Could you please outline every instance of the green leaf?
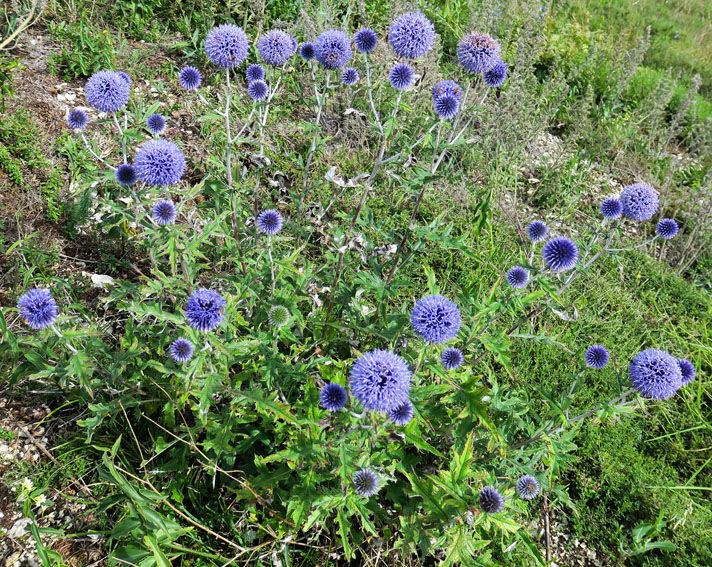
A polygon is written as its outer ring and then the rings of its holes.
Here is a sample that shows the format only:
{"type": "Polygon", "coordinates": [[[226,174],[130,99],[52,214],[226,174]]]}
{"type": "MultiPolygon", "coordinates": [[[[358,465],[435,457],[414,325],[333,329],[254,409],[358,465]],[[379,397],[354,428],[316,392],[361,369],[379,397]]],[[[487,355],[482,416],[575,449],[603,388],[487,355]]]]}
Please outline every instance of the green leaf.
{"type": "Polygon", "coordinates": [[[345,556],[347,560],[351,560],[353,553],[349,540],[349,534],[351,525],[342,507],[337,511],[337,519],[339,527],[338,531],[342,541],[345,556]]]}
{"type": "Polygon", "coordinates": [[[522,542],[529,553],[531,555],[538,565],[546,566],[546,562],[527,532],[521,529],[516,532],[517,536],[522,542]]]}
{"type": "Polygon", "coordinates": [[[144,540],[149,548],[151,549],[154,558],[158,567],[171,567],[171,563],[166,556],[160,549],[154,535],[150,534],[144,537],[144,540]]]}

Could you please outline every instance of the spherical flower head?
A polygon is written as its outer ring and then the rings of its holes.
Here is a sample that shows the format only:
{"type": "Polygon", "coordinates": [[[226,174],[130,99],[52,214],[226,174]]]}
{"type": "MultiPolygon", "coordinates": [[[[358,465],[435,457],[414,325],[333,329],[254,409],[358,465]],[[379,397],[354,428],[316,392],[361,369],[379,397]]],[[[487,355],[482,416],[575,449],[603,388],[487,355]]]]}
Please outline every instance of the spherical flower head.
{"type": "Polygon", "coordinates": [[[634,357],[629,367],[629,375],[633,387],[644,397],[655,399],[666,399],[672,397],[682,385],[682,372],[676,359],[666,352],[658,349],[648,349],[641,352],[634,357]]]}
{"type": "Polygon", "coordinates": [[[87,100],[92,106],[100,111],[108,113],[114,113],[121,109],[128,101],[130,92],[130,86],[117,72],[104,70],[94,73],[87,81],[85,87],[85,92],[87,100]]]}
{"type": "Polygon", "coordinates": [[[350,59],[353,53],[349,36],[343,31],[330,29],[320,34],[315,43],[315,56],[319,63],[329,70],[338,69],[344,66],[350,59]]]}
{"type": "Polygon", "coordinates": [[[20,315],[27,325],[36,330],[43,329],[53,324],[58,316],[58,307],[49,290],[36,288],[29,291],[22,295],[19,299],[17,305],[20,315]]]}
{"type": "Polygon", "coordinates": [[[601,203],[600,211],[603,217],[609,220],[614,220],[620,218],[622,211],[622,204],[619,198],[607,198],[601,203]]]}
{"type": "Polygon", "coordinates": [[[689,360],[685,359],[678,359],[677,363],[680,369],[681,373],[682,386],[686,386],[694,379],[696,372],[693,364],[689,360]]]}
{"type": "Polygon", "coordinates": [[[337,411],[343,408],[347,400],[347,393],[344,387],[339,384],[334,382],[330,382],[323,387],[320,393],[320,405],[331,412],[337,411]]]}
{"type": "Polygon", "coordinates": [[[389,33],[389,42],[395,53],[401,57],[407,59],[417,59],[425,56],[433,46],[435,41],[436,35],[434,26],[422,12],[409,12],[401,15],[394,19],[390,26],[389,33]]]}
{"type": "Polygon", "coordinates": [[[394,423],[399,426],[405,425],[413,419],[414,415],[414,407],[410,401],[406,401],[405,403],[393,409],[388,412],[388,418],[394,423]]]}
{"type": "Polygon", "coordinates": [[[130,87],[132,84],[132,80],[130,76],[125,72],[122,71],[117,73],[130,87]]]}
{"type": "Polygon", "coordinates": [[[136,183],[138,179],[138,175],[136,169],[133,165],[129,164],[122,164],[117,167],[115,174],[115,178],[118,184],[122,186],[131,186],[136,183]]]}
{"type": "Polygon", "coordinates": [[[357,399],[366,409],[387,412],[404,404],[408,399],[411,373],[406,362],[399,356],[389,351],[383,350],[375,350],[363,354],[354,364],[350,373],[350,384],[351,390],[357,399]]]}
{"type": "Polygon", "coordinates": [[[446,94],[434,99],[434,107],[435,111],[441,119],[446,120],[452,119],[456,115],[459,110],[459,99],[453,95],[446,94]]]}
{"type": "Polygon", "coordinates": [[[248,54],[249,48],[249,42],[245,33],[241,27],[233,24],[223,24],[212,29],[208,34],[205,41],[205,49],[208,56],[214,64],[222,68],[234,68],[241,64],[248,54]]]}
{"type": "Polygon", "coordinates": [[[82,131],[88,125],[89,119],[87,113],[80,109],[74,109],[68,115],[67,122],[71,129],[82,131]]]}
{"type": "Polygon", "coordinates": [[[162,133],[165,129],[166,125],[166,120],[161,114],[155,113],[150,115],[147,119],[146,125],[148,130],[154,135],[158,135],[162,133]]]}
{"type": "Polygon", "coordinates": [[[632,220],[639,221],[645,221],[650,219],[657,212],[659,204],[659,199],[657,191],[652,187],[645,183],[637,183],[626,186],[621,194],[620,199],[622,206],[623,215],[632,220]]]}
{"type": "Polygon", "coordinates": [[[464,361],[464,356],[461,350],[455,347],[451,347],[444,350],[441,355],[441,362],[444,368],[448,370],[452,370],[456,369],[461,366],[464,361]]]}
{"type": "Polygon", "coordinates": [[[442,80],[435,84],[433,88],[432,95],[434,101],[444,95],[450,95],[456,97],[459,103],[462,95],[462,89],[458,83],[452,80],[446,79],[448,80],[442,80]]]}
{"type": "Polygon", "coordinates": [[[444,296],[438,295],[430,295],[424,297],[417,302],[411,314],[411,322],[416,332],[428,342],[439,344],[455,337],[459,330],[461,322],[460,312],[456,304],[444,296]]]}
{"type": "Polygon", "coordinates": [[[607,366],[610,357],[606,348],[601,345],[591,345],[586,350],[584,354],[584,360],[586,365],[591,368],[597,369],[601,369],[607,366]]]}
{"type": "Polygon", "coordinates": [[[666,218],[659,221],[656,227],[656,231],[659,236],[664,239],[671,239],[675,237],[679,232],[679,228],[677,223],[674,219],[666,218]]]}
{"type": "Polygon", "coordinates": [[[484,82],[491,88],[497,88],[502,86],[506,79],[508,68],[507,63],[499,59],[491,68],[483,73],[484,82]]]}
{"type": "Polygon", "coordinates": [[[563,237],[555,237],[546,242],[542,250],[542,256],[547,267],[556,272],[561,272],[571,270],[578,263],[579,253],[577,245],[570,239],[563,237]]]}
{"type": "Polygon", "coordinates": [[[460,63],[465,69],[471,73],[484,73],[490,70],[500,59],[501,49],[497,41],[489,35],[475,32],[470,32],[463,37],[458,43],[457,50],[458,59],[460,63]]]}
{"type": "Polygon", "coordinates": [[[149,185],[172,185],[178,182],[183,173],[185,166],[185,158],[181,150],[175,143],[162,139],[147,141],[137,152],[134,164],[138,172],[139,178],[149,185]]]}
{"type": "Polygon", "coordinates": [[[197,90],[202,81],[202,76],[199,70],[192,66],[184,66],[179,73],[179,83],[181,87],[187,90],[197,90]]]}
{"type": "Polygon", "coordinates": [[[268,320],[269,324],[273,327],[278,328],[285,326],[289,321],[291,317],[289,310],[285,307],[281,305],[275,305],[270,308],[268,315],[268,320]]]}
{"type": "Polygon", "coordinates": [[[396,63],[392,68],[389,74],[389,81],[392,87],[398,90],[404,90],[408,88],[412,85],[414,76],[414,70],[409,64],[400,62],[402,63],[396,63]]]}
{"type": "Polygon", "coordinates": [[[155,223],[162,226],[174,223],[177,217],[177,210],[174,204],[171,201],[165,200],[157,203],[153,208],[152,215],[155,223]]]}
{"type": "Polygon", "coordinates": [[[374,495],[378,492],[379,482],[377,474],[373,471],[369,469],[362,469],[353,474],[353,482],[356,493],[364,497],[370,497],[374,495]]]}
{"type": "Polygon", "coordinates": [[[224,317],[226,303],[222,296],[215,291],[201,288],[193,292],[190,297],[186,309],[186,322],[193,328],[199,331],[206,332],[212,331],[219,326],[224,317]]]}
{"type": "Polygon", "coordinates": [[[253,81],[258,80],[265,80],[265,71],[261,64],[252,64],[247,67],[246,72],[246,79],[248,84],[253,81]]]}
{"type": "Polygon", "coordinates": [[[357,70],[353,67],[347,67],[343,69],[341,77],[342,83],[346,86],[351,86],[355,84],[360,80],[360,76],[357,70]]]}
{"type": "Polygon", "coordinates": [[[265,81],[259,79],[253,81],[249,83],[247,88],[248,94],[253,100],[258,101],[264,100],[268,94],[268,86],[265,81]]]}
{"type": "Polygon", "coordinates": [[[540,494],[540,485],[537,479],[530,475],[524,475],[518,479],[516,487],[517,494],[524,500],[529,501],[534,499],[540,494]]]}
{"type": "Polygon", "coordinates": [[[303,42],[299,48],[299,55],[306,61],[313,60],[316,54],[315,51],[315,45],[311,42],[303,42]]]}
{"type": "Polygon", "coordinates": [[[377,34],[371,28],[360,28],[354,35],[354,43],[358,51],[362,53],[369,53],[376,48],[378,40],[377,34]]]}
{"type": "Polygon", "coordinates": [[[539,221],[532,221],[527,227],[526,231],[529,239],[533,242],[538,242],[544,240],[548,234],[548,228],[543,222],[539,221]]]}
{"type": "Polygon", "coordinates": [[[256,223],[258,229],[263,233],[271,236],[277,234],[282,228],[283,224],[283,220],[279,212],[274,209],[269,209],[262,212],[258,215],[256,223]]]}
{"type": "Polygon", "coordinates": [[[194,346],[190,340],[183,338],[178,338],[171,343],[169,350],[171,356],[176,363],[184,363],[192,358],[194,351],[194,346]]]}
{"type": "Polygon", "coordinates": [[[487,513],[494,514],[502,511],[504,507],[504,498],[496,488],[487,486],[479,493],[479,503],[482,510],[487,513]]]}
{"type": "Polygon", "coordinates": [[[506,277],[507,281],[511,287],[516,288],[524,288],[528,284],[529,278],[529,272],[524,268],[519,266],[515,266],[510,269],[507,273],[506,277]]]}
{"type": "Polygon", "coordinates": [[[283,66],[295,52],[297,47],[296,40],[288,34],[279,30],[271,30],[260,37],[257,43],[258,52],[261,58],[268,64],[275,66],[283,66]]]}

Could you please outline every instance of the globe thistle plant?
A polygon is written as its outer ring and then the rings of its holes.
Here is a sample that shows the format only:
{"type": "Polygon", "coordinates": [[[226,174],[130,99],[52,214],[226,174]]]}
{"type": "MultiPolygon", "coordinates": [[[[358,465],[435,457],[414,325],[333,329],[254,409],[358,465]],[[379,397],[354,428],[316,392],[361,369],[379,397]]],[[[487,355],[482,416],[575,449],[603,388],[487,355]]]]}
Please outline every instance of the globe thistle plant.
{"type": "Polygon", "coordinates": [[[601,345],[591,345],[585,350],[584,357],[585,363],[589,368],[600,369],[606,367],[609,361],[609,354],[606,348],[601,345]]]}
{"type": "Polygon", "coordinates": [[[34,329],[39,330],[50,326],[54,323],[58,316],[58,307],[56,302],[49,291],[45,289],[36,288],[27,292],[20,297],[17,304],[17,308],[21,317],[27,325],[34,329]]]}
{"type": "Polygon", "coordinates": [[[485,512],[491,514],[498,513],[502,511],[504,507],[504,499],[498,490],[494,487],[488,486],[481,491],[479,495],[479,500],[480,508],[485,512]]]}
{"type": "Polygon", "coordinates": [[[637,183],[626,186],[621,194],[620,199],[622,206],[622,214],[629,219],[636,221],[645,221],[650,219],[657,212],[659,204],[659,199],[657,191],[652,187],[645,183],[637,183]]]}
{"type": "Polygon", "coordinates": [[[470,32],[463,37],[458,43],[457,50],[457,54],[459,62],[465,69],[471,73],[485,73],[494,67],[500,60],[501,49],[497,41],[487,34],[474,32],[470,32]]]}
{"type": "Polygon", "coordinates": [[[316,58],[322,66],[329,70],[340,69],[350,60],[353,54],[350,37],[344,31],[330,29],[325,31],[319,35],[314,45],[316,58]]]}
{"type": "Polygon", "coordinates": [[[483,73],[484,82],[491,88],[497,88],[502,86],[506,80],[508,68],[507,63],[499,59],[491,68],[483,73]]]}
{"type": "Polygon", "coordinates": [[[369,53],[376,48],[378,40],[377,34],[371,28],[360,28],[354,35],[354,41],[357,51],[364,53],[369,53]]]}
{"type": "Polygon", "coordinates": [[[268,315],[268,320],[269,324],[273,327],[278,328],[285,326],[289,322],[291,315],[288,309],[281,305],[275,305],[270,308],[268,315]]]}
{"type": "Polygon", "coordinates": [[[87,100],[93,107],[100,111],[112,114],[115,113],[125,106],[129,98],[130,88],[129,84],[116,72],[103,70],[95,73],[87,80],[85,87],[85,92],[87,100]]]}
{"type": "Polygon", "coordinates": [[[403,426],[409,423],[414,418],[414,407],[410,401],[407,401],[399,406],[390,410],[387,414],[389,419],[398,426],[403,426]]]}
{"type": "Polygon", "coordinates": [[[81,131],[85,129],[89,122],[88,115],[83,110],[79,109],[75,109],[68,113],[67,122],[70,127],[75,130],[81,131]]]}
{"type": "Polygon", "coordinates": [[[606,219],[610,220],[614,220],[620,218],[622,214],[622,204],[619,198],[606,198],[602,203],[600,209],[602,216],[606,219]]]}
{"type": "Polygon", "coordinates": [[[511,287],[516,288],[525,288],[529,281],[529,272],[524,268],[519,266],[515,266],[508,271],[506,277],[508,283],[511,287]]]}
{"type": "Polygon", "coordinates": [[[176,363],[184,363],[190,360],[194,353],[194,345],[190,340],[183,338],[178,338],[171,343],[169,350],[171,356],[176,363]]]}
{"type": "Polygon", "coordinates": [[[689,360],[685,359],[678,359],[677,362],[681,372],[681,378],[682,386],[686,386],[694,379],[696,372],[693,364],[689,360]]]}
{"type": "Polygon", "coordinates": [[[579,256],[578,246],[570,239],[563,237],[555,237],[546,242],[542,250],[542,256],[545,263],[548,268],[556,272],[561,272],[571,270],[577,264],[579,256]]]}
{"type": "Polygon", "coordinates": [[[547,237],[548,233],[548,228],[544,222],[538,221],[532,221],[527,227],[526,232],[529,239],[533,242],[539,242],[543,240],[547,237]]]}
{"type": "Polygon", "coordinates": [[[184,66],[179,73],[179,83],[181,87],[187,90],[197,90],[202,81],[202,76],[199,70],[192,66],[184,66]]]}
{"type": "Polygon", "coordinates": [[[540,494],[540,485],[538,481],[534,476],[528,475],[523,475],[518,480],[516,487],[516,491],[520,498],[527,501],[535,499],[540,494]]]}
{"type": "Polygon", "coordinates": [[[447,79],[448,80],[442,80],[436,83],[433,88],[432,93],[433,101],[445,95],[450,95],[455,97],[460,102],[462,94],[462,87],[455,81],[447,79]]]}
{"type": "Polygon", "coordinates": [[[444,350],[441,355],[441,362],[444,368],[448,370],[452,370],[456,369],[460,367],[464,361],[464,356],[461,350],[455,347],[451,347],[444,350]]]}
{"type": "Polygon", "coordinates": [[[146,125],[148,130],[155,136],[161,134],[165,130],[166,124],[166,120],[161,114],[155,113],[150,115],[147,119],[146,125]]]}
{"type": "Polygon", "coordinates": [[[258,101],[264,100],[268,95],[268,85],[262,79],[258,79],[249,83],[247,90],[248,94],[253,100],[258,101]]]}
{"type": "Polygon", "coordinates": [[[213,330],[219,326],[224,317],[226,302],[221,295],[212,290],[201,288],[194,291],[189,298],[185,313],[188,325],[197,330],[203,332],[208,332],[213,330]]]}
{"type": "Polygon", "coordinates": [[[246,79],[248,84],[256,80],[265,80],[265,71],[261,64],[252,64],[247,67],[246,72],[246,79]]]}
{"type": "Polygon", "coordinates": [[[295,39],[283,31],[277,30],[273,30],[266,33],[260,37],[257,43],[257,49],[260,56],[267,64],[279,67],[285,65],[295,52],[297,48],[297,43],[295,39]]]}
{"type": "Polygon", "coordinates": [[[379,482],[377,474],[370,469],[361,469],[353,475],[354,491],[361,496],[368,498],[376,494],[379,488],[379,482]]]}
{"type": "Polygon", "coordinates": [[[419,12],[409,12],[401,15],[394,19],[389,28],[389,42],[394,52],[399,56],[406,59],[417,59],[426,55],[434,45],[436,36],[435,29],[433,25],[423,13],[419,12]]]}
{"type": "Polygon", "coordinates": [[[127,72],[125,72],[121,71],[116,73],[120,76],[121,80],[122,78],[129,86],[129,88],[132,84],[132,80],[130,76],[127,72]]]}
{"type": "Polygon", "coordinates": [[[414,76],[414,70],[409,64],[400,62],[402,63],[396,63],[391,69],[389,75],[389,81],[393,88],[400,90],[404,90],[408,88],[412,85],[414,76]]]}
{"type": "Polygon", "coordinates": [[[140,179],[150,185],[172,185],[178,182],[183,173],[185,166],[185,158],[182,152],[176,144],[163,139],[157,139],[146,142],[137,152],[134,163],[140,179]]]}
{"type": "Polygon", "coordinates": [[[347,393],[344,387],[339,384],[334,382],[330,382],[323,387],[320,393],[320,405],[331,412],[337,411],[343,408],[347,400],[347,393]]]}
{"type": "Polygon", "coordinates": [[[177,217],[177,210],[172,201],[164,200],[157,203],[154,207],[152,213],[153,219],[156,224],[162,226],[174,223],[177,217]]]}
{"type": "Polygon", "coordinates": [[[260,213],[257,218],[256,223],[258,230],[263,233],[272,236],[280,232],[283,225],[283,219],[278,211],[274,209],[269,209],[260,213]]]}
{"type": "Polygon", "coordinates": [[[411,373],[406,362],[399,356],[389,351],[383,350],[375,350],[363,354],[353,365],[350,374],[350,387],[353,394],[366,409],[387,412],[403,405],[408,399],[410,384],[411,373]]]}
{"type": "Polygon", "coordinates": [[[424,297],[417,302],[411,314],[411,322],[416,333],[430,343],[440,344],[456,336],[460,328],[461,318],[457,305],[446,297],[439,295],[430,295],[424,297]]]}
{"type": "Polygon", "coordinates": [[[643,397],[655,399],[666,399],[672,397],[682,385],[682,372],[677,360],[665,351],[652,348],[641,352],[634,357],[629,367],[629,375],[632,385],[643,397]]]}
{"type": "Polygon", "coordinates": [[[117,167],[115,174],[115,179],[119,185],[124,186],[131,186],[135,184],[138,179],[138,175],[136,169],[133,165],[129,164],[122,164],[117,167]]]}
{"type": "Polygon", "coordinates": [[[342,84],[346,86],[352,86],[359,82],[360,76],[357,70],[353,67],[347,67],[343,69],[341,77],[342,84]]]}
{"type": "Polygon", "coordinates": [[[316,53],[315,52],[315,47],[313,43],[309,42],[303,42],[299,48],[299,54],[305,61],[309,61],[315,58],[316,53]]]}
{"type": "Polygon", "coordinates": [[[656,230],[657,235],[661,238],[668,240],[673,238],[679,233],[679,228],[677,223],[674,219],[666,218],[661,220],[657,223],[656,230]]]}
{"type": "Polygon", "coordinates": [[[434,100],[434,110],[442,120],[449,120],[455,117],[459,110],[459,100],[455,95],[444,94],[434,100]]]}
{"type": "Polygon", "coordinates": [[[205,41],[205,51],[212,62],[219,67],[227,69],[233,68],[239,66],[247,56],[249,49],[249,42],[245,33],[241,27],[233,24],[224,24],[213,28],[208,34],[205,41]]]}

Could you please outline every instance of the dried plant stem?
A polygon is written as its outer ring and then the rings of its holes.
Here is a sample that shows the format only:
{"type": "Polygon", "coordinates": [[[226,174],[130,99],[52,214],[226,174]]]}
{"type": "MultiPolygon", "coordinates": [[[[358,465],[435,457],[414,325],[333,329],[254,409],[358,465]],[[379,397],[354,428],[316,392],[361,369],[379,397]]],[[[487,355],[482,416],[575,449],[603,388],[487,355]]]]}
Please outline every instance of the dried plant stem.
{"type": "MultiPolygon", "coordinates": [[[[317,85],[315,80],[314,84],[317,103],[317,112],[314,124],[314,130],[311,143],[310,148],[305,165],[302,189],[298,207],[298,213],[302,211],[304,199],[306,195],[308,188],[309,172],[314,153],[316,149],[322,113],[324,106],[325,99],[329,89],[330,71],[326,71],[326,84],[322,95],[320,96],[317,85]]],[[[311,75],[315,78],[315,74],[311,75]]]]}
{"type": "Polygon", "coordinates": [[[111,169],[115,171],[117,168],[109,164],[94,151],[91,147],[84,133],[85,132],[81,132],[81,137],[87,150],[91,153],[94,158],[102,164],[111,169]]]}
{"type": "Polygon", "coordinates": [[[124,131],[121,126],[115,112],[112,116],[115,124],[119,133],[121,140],[123,159],[123,163],[126,164],[127,162],[126,137],[125,139],[124,131]]]}

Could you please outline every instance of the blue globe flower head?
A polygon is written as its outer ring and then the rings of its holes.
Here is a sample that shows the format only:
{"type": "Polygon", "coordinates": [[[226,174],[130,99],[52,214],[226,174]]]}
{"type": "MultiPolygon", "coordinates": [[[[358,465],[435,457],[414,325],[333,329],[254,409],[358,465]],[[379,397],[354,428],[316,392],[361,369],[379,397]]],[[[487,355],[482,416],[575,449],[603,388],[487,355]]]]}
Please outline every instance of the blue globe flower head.
{"type": "Polygon", "coordinates": [[[146,125],[148,130],[154,135],[158,135],[162,133],[165,129],[166,125],[166,120],[161,114],[155,113],[150,115],[147,119],[146,125]]]}
{"type": "Polygon", "coordinates": [[[455,95],[444,94],[434,100],[434,107],[435,111],[441,119],[446,120],[452,119],[459,112],[459,100],[455,95]]]}
{"type": "Polygon", "coordinates": [[[248,84],[253,81],[258,80],[264,80],[266,75],[263,67],[259,64],[252,64],[247,67],[246,72],[246,79],[248,84]]]}
{"type": "Polygon", "coordinates": [[[181,87],[187,90],[197,90],[202,81],[202,76],[199,70],[192,66],[184,66],[179,73],[179,83],[181,87]]]}
{"type": "Polygon", "coordinates": [[[353,67],[347,67],[343,69],[341,77],[342,83],[346,86],[352,86],[359,82],[360,76],[357,70],[353,67]]]}
{"type": "Polygon", "coordinates": [[[539,221],[532,221],[527,227],[526,231],[529,239],[533,242],[538,242],[543,240],[547,237],[548,233],[548,228],[543,222],[539,221]]]}
{"type": "Polygon", "coordinates": [[[212,290],[200,288],[193,292],[190,297],[186,309],[186,320],[189,326],[201,332],[208,332],[213,330],[219,326],[224,317],[226,302],[221,295],[212,290]]]}
{"type": "Polygon", "coordinates": [[[370,497],[376,494],[379,488],[379,482],[377,474],[370,469],[359,469],[353,476],[354,491],[362,497],[370,497]]]}
{"type": "Polygon", "coordinates": [[[83,110],[79,109],[74,109],[68,114],[67,121],[68,124],[72,129],[80,131],[85,129],[89,122],[88,115],[83,110]]]}
{"type": "Polygon", "coordinates": [[[525,268],[518,266],[513,266],[507,273],[506,278],[509,285],[514,288],[525,288],[529,281],[529,272],[525,268]]]}
{"type": "Polygon", "coordinates": [[[622,211],[624,216],[631,220],[640,221],[645,221],[650,219],[657,212],[659,204],[659,199],[657,191],[652,187],[645,183],[637,183],[626,186],[621,194],[620,199],[622,206],[622,211]]]}
{"type": "Polygon", "coordinates": [[[584,360],[586,365],[591,368],[597,369],[601,369],[607,366],[610,357],[606,348],[601,345],[591,345],[586,350],[584,354],[584,360]]]}
{"type": "Polygon", "coordinates": [[[507,63],[499,59],[491,68],[483,73],[484,82],[491,88],[497,88],[502,86],[506,80],[508,68],[507,63]]]}
{"type": "Polygon", "coordinates": [[[299,52],[300,56],[306,61],[313,60],[316,54],[314,44],[311,42],[305,42],[300,45],[299,52]]]}
{"type": "Polygon", "coordinates": [[[378,40],[377,34],[371,28],[360,28],[354,35],[354,41],[357,51],[364,53],[369,53],[376,48],[378,40]]]}
{"type": "Polygon", "coordinates": [[[95,73],[87,80],[85,87],[85,92],[87,100],[93,107],[100,111],[108,113],[115,113],[125,106],[129,98],[130,90],[129,84],[116,72],[103,70],[95,73]]]}
{"type": "Polygon", "coordinates": [[[498,513],[502,511],[504,507],[504,498],[496,488],[489,486],[484,488],[479,495],[479,500],[480,508],[485,512],[491,514],[498,513]]]}
{"type": "Polygon", "coordinates": [[[641,352],[634,357],[629,367],[629,375],[632,385],[643,397],[655,399],[666,399],[672,397],[682,385],[682,373],[677,360],[668,353],[657,349],[648,349],[641,352]]]}
{"type": "Polygon", "coordinates": [[[118,184],[122,186],[131,186],[137,182],[138,178],[137,172],[134,166],[130,164],[122,164],[118,166],[115,172],[115,178],[118,184]]]}
{"type": "Polygon", "coordinates": [[[132,84],[132,80],[130,76],[125,72],[121,71],[122,72],[118,72],[118,74],[129,86],[129,88],[132,84]]]}
{"type": "Polygon", "coordinates": [[[682,385],[685,386],[689,384],[694,378],[696,373],[694,365],[690,361],[686,359],[678,359],[677,362],[681,372],[681,377],[682,385]]]}
{"type": "Polygon", "coordinates": [[[600,211],[603,217],[609,220],[614,220],[619,218],[622,214],[622,204],[619,198],[607,198],[601,203],[600,211]]]}
{"type": "Polygon", "coordinates": [[[534,499],[540,494],[540,485],[538,481],[534,476],[528,475],[523,475],[518,480],[516,487],[517,494],[524,500],[529,501],[534,499]]]}
{"type": "Polygon", "coordinates": [[[414,77],[414,70],[409,64],[401,62],[402,63],[396,63],[392,68],[389,74],[389,81],[393,88],[400,90],[404,90],[408,88],[412,85],[414,77]]]}
{"type": "Polygon", "coordinates": [[[353,53],[349,36],[343,31],[330,29],[325,31],[319,35],[315,43],[315,56],[321,65],[330,70],[339,69],[345,65],[350,59],[353,53]]]}
{"type": "Polygon", "coordinates": [[[54,323],[58,316],[58,307],[54,299],[49,291],[45,289],[35,288],[22,295],[19,299],[17,305],[20,315],[27,325],[34,329],[39,330],[48,327],[54,323]]]}
{"type": "Polygon", "coordinates": [[[407,59],[417,59],[426,55],[434,45],[436,37],[435,29],[433,25],[423,13],[419,12],[409,12],[401,15],[394,19],[391,24],[389,30],[389,42],[394,52],[401,57],[407,59]]]}
{"type": "Polygon", "coordinates": [[[430,295],[422,298],[415,304],[411,316],[411,322],[417,334],[424,338],[427,342],[439,344],[455,337],[459,330],[461,323],[461,317],[457,305],[449,299],[441,295],[430,295]]]}
{"type": "Polygon", "coordinates": [[[178,338],[172,342],[169,348],[170,354],[173,359],[176,363],[184,363],[190,360],[194,353],[194,346],[190,340],[183,338],[178,338]]]}
{"type": "Polygon", "coordinates": [[[330,382],[323,387],[320,393],[320,405],[331,412],[337,411],[343,408],[347,400],[347,393],[344,387],[339,384],[334,382],[330,382]]]}
{"type": "Polygon", "coordinates": [[[157,203],[154,207],[152,213],[153,218],[156,223],[157,224],[162,226],[174,223],[177,217],[177,210],[174,204],[171,201],[165,200],[157,203]]]}
{"type": "Polygon", "coordinates": [[[447,79],[449,80],[441,80],[434,85],[432,93],[433,101],[444,95],[450,95],[456,97],[459,103],[462,95],[462,89],[457,82],[447,79]]]}
{"type": "Polygon", "coordinates": [[[275,66],[281,66],[285,65],[295,52],[297,47],[296,40],[288,34],[279,30],[272,30],[261,36],[257,43],[258,52],[261,58],[268,64],[275,66]]]}
{"type": "Polygon", "coordinates": [[[260,101],[266,99],[268,95],[268,86],[265,81],[258,79],[249,83],[247,90],[248,94],[252,99],[256,101],[260,101]]]}
{"type": "Polygon", "coordinates": [[[455,347],[451,347],[444,350],[441,355],[441,362],[444,368],[448,370],[452,370],[456,369],[460,367],[464,361],[464,356],[461,350],[455,347]]]}
{"type": "Polygon", "coordinates": [[[490,70],[500,60],[501,50],[500,46],[496,40],[490,36],[486,34],[474,32],[470,32],[463,37],[459,42],[457,48],[457,53],[459,62],[465,69],[471,73],[484,73],[490,70]]]}
{"type": "Polygon", "coordinates": [[[675,237],[679,233],[679,228],[677,223],[674,219],[666,218],[661,220],[657,223],[656,230],[657,234],[662,238],[667,240],[675,237]]]}
{"type": "Polygon", "coordinates": [[[354,364],[350,373],[350,387],[354,395],[366,409],[386,412],[399,407],[408,401],[411,373],[406,362],[399,356],[389,351],[383,350],[375,350],[363,354],[354,364]]]}
{"type": "Polygon", "coordinates": [[[577,245],[570,239],[563,237],[555,237],[546,242],[542,250],[542,257],[547,267],[553,271],[560,272],[571,270],[577,264],[579,256],[579,251],[577,245]]]}
{"type": "Polygon", "coordinates": [[[175,143],[162,139],[147,141],[137,152],[134,164],[138,172],[139,178],[149,185],[173,185],[179,181],[185,168],[185,158],[181,150],[175,143]]]}
{"type": "Polygon", "coordinates": [[[267,209],[258,215],[256,222],[258,230],[265,234],[272,236],[278,233],[282,229],[283,223],[282,217],[278,211],[274,209],[267,209]]]}
{"type": "Polygon", "coordinates": [[[414,415],[414,407],[410,401],[407,401],[403,404],[390,410],[387,415],[392,422],[399,426],[405,425],[413,419],[414,415]]]}
{"type": "Polygon", "coordinates": [[[213,28],[208,34],[205,41],[205,49],[208,56],[215,65],[222,68],[233,68],[239,66],[247,56],[249,49],[249,42],[245,33],[241,27],[233,24],[224,24],[213,28]]]}

